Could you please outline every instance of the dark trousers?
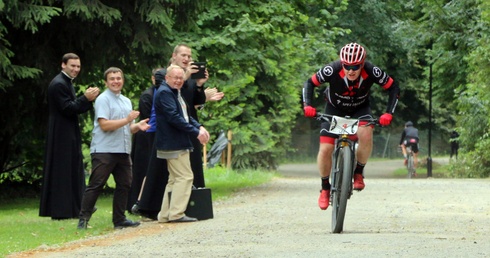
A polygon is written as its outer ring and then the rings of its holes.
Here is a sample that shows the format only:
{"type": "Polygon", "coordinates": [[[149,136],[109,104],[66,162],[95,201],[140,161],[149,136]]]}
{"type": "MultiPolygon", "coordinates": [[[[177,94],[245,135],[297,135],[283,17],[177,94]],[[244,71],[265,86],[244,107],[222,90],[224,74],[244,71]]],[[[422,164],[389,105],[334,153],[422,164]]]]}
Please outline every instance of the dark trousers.
{"type": "Polygon", "coordinates": [[[205,187],[205,181],[203,168],[202,145],[197,137],[191,137],[191,140],[194,148],[192,152],[190,154],[190,160],[191,166],[193,173],[194,177],[193,184],[196,188],[205,187]]]}
{"type": "Polygon", "coordinates": [[[459,145],[460,144],[453,142],[451,144],[451,149],[450,158],[454,157],[453,156],[454,154],[457,160],[459,145]]]}
{"type": "Polygon", "coordinates": [[[85,190],[82,201],[80,214],[80,218],[89,220],[92,214],[93,209],[98,198],[107,182],[110,175],[112,172],[116,185],[113,200],[113,223],[116,224],[125,221],[125,211],[129,190],[131,186],[132,177],[131,168],[132,164],[129,154],[117,153],[96,153],[91,154],[92,160],[92,172],[90,176],[88,185],[85,190]]]}

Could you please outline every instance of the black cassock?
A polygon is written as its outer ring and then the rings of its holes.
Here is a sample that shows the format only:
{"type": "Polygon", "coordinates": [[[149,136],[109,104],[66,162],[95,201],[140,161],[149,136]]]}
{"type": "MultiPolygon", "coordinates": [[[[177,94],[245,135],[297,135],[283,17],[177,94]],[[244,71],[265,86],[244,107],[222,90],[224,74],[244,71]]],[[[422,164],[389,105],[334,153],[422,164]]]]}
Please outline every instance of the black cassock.
{"type": "MultiPolygon", "coordinates": [[[[128,197],[127,209],[130,213],[133,205],[138,201],[138,197],[142,186],[142,184],[147,172],[148,165],[150,161],[151,152],[155,136],[155,132],[139,131],[133,135],[133,141],[131,154],[131,158],[133,163],[132,168],[132,183],[128,197]]],[[[139,101],[139,108],[140,114],[139,119],[142,120],[150,118],[154,94],[157,86],[153,85],[141,94],[139,101]]]]}
{"type": "Polygon", "coordinates": [[[74,88],[70,79],[65,74],[60,73],[53,79],[48,87],[48,96],[49,118],[45,152],[43,174],[44,174],[40,204],[39,216],[51,217],[54,219],[61,219],[78,218],[80,210],[83,193],[85,189],[85,174],[83,164],[83,157],[81,149],[81,135],[78,115],[92,109],[92,103],[84,96],[76,97],[74,88]]]}

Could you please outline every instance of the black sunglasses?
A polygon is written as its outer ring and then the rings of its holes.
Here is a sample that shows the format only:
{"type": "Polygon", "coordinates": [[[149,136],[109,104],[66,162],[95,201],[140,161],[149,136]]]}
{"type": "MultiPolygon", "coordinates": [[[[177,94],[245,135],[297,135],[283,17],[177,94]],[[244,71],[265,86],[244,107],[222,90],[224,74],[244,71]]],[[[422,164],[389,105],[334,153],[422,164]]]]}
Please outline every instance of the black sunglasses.
{"type": "Polygon", "coordinates": [[[347,71],[350,70],[356,71],[360,69],[362,65],[361,64],[355,65],[349,65],[343,64],[343,68],[347,70],[347,71]]]}

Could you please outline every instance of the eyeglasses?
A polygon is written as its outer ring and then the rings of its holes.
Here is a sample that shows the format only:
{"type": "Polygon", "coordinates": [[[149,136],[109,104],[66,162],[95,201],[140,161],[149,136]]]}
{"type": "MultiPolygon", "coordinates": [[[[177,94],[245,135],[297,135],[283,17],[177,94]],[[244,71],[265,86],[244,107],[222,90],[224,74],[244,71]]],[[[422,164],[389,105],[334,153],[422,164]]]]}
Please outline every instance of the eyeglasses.
{"type": "Polygon", "coordinates": [[[175,80],[184,80],[184,77],[171,76],[167,76],[175,80]]]}
{"type": "Polygon", "coordinates": [[[360,69],[362,65],[363,64],[353,65],[349,65],[343,64],[343,68],[348,71],[351,70],[356,71],[360,69]]]}

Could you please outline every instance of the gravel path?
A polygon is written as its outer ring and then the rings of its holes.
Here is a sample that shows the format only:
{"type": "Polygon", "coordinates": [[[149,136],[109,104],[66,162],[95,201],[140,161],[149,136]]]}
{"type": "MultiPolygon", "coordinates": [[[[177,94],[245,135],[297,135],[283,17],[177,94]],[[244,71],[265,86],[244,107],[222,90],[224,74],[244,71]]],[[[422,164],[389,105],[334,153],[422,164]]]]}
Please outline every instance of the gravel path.
{"type": "Polygon", "coordinates": [[[331,208],[324,212],[317,207],[319,180],[315,165],[284,165],[278,169],[284,176],[264,185],[239,192],[231,199],[214,203],[214,219],[184,224],[161,224],[154,222],[144,222],[140,227],[116,231],[106,236],[71,243],[56,249],[40,249],[15,255],[11,257],[127,257],[131,256],[146,257],[361,257],[490,257],[490,180],[454,179],[419,178],[410,180],[403,178],[389,178],[390,173],[401,165],[399,161],[370,162],[366,168],[366,189],[355,193],[349,201],[343,234],[330,234],[331,208]]]}

